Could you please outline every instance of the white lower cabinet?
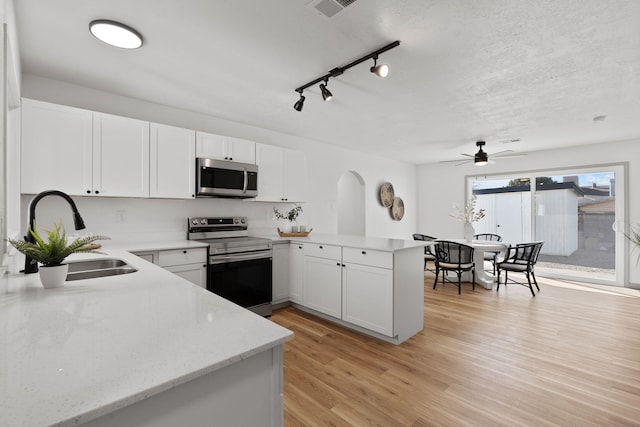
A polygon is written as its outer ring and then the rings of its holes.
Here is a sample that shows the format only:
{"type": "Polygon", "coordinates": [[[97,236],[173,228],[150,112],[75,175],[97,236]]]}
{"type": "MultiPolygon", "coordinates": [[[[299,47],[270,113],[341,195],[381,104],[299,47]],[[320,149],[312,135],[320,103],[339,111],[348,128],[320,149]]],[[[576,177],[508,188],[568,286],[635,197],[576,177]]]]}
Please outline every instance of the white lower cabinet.
{"type": "Polygon", "coordinates": [[[303,293],[304,271],[304,244],[300,243],[291,243],[289,246],[289,299],[293,302],[298,303],[302,303],[304,299],[303,293]]]}
{"type": "Polygon", "coordinates": [[[276,304],[288,301],[290,297],[290,279],[289,275],[290,259],[290,244],[273,244],[272,269],[272,303],[276,304]]]}
{"type": "Polygon", "coordinates": [[[166,250],[137,252],[132,253],[163,268],[201,287],[206,289],[207,277],[207,248],[201,248],[175,249],[166,250]]]}
{"type": "Polygon", "coordinates": [[[388,336],[393,336],[393,270],[373,266],[350,263],[345,263],[342,274],[342,319],[348,322],[388,336]]]}
{"type": "Polygon", "coordinates": [[[304,298],[303,305],[307,307],[325,314],[339,318],[342,318],[342,277],[341,248],[336,246],[311,244],[307,244],[304,249],[305,253],[304,262],[305,266],[304,289],[304,298]]]}

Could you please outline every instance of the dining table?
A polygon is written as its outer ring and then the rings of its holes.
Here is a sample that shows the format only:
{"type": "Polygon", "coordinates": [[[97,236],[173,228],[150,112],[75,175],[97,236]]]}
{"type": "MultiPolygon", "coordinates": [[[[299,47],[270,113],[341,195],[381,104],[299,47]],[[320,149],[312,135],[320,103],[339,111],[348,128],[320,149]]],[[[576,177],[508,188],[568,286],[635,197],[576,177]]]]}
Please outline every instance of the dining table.
{"type": "Polygon", "coordinates": [[[485,253],[488,252],[501,252],[505,251],[510,247],[509,243],[495,241],[479,240],[468,240],[456,238],[457,239],[437,239],[433,242],[434,246],[438,241],[450,241],[464,244],[470,246],[474,249],[475,277],[476,283],[487,289],[492,289],[493,285],[497,284],[498,277],[484,269],[485,253]]]}

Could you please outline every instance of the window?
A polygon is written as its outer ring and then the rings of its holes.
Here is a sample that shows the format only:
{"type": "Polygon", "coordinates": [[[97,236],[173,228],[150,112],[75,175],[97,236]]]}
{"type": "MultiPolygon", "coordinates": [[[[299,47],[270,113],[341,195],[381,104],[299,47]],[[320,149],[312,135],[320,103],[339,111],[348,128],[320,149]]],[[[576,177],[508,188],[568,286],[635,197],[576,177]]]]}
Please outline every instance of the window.
{"type": "Polygon", "coordinates": [[[624,238],[612,228],[614,222],[624,220],[624,165],[608,165],[608,166],[561,170],[541,171],[500,176],[468,177],[468,188],[477,198],[477,207],[485,209],[486,217],[474,225],[476,233],[493,233],[501,235],[504,241],[513,244],[522,242],[545,241],[535,272],[540,276],[609,284],[624,285],[624,238]]]}

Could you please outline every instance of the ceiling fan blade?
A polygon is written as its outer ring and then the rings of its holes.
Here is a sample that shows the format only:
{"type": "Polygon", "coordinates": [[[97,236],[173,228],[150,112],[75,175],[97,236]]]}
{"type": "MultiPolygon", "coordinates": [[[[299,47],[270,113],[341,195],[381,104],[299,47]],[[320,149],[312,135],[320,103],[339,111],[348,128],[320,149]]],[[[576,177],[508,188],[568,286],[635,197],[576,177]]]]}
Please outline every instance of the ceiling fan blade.
{"type": "Polygon", "coordinates": [[[474,158],[475,156],[473,155],[461,153],[462,156],[471,157],[469,158],[474,158]]]}
{"type": "Polygon", "coordinates": [[[440,163],[455,163],[455,166],[458,166],[464,164],[469,163],[473,161],[473,159],[457,159],[455,160],[448,160],[438,162],[440,163]]]}
{"type": "Polygon", "coordinates": [[[488,153],[490,156],[495,157],[501,157],[505,155],[507,155],[515,152],[512,150],[504,150],[494,153],[488,153]]]}
{"type": "MultiPolygon", "coordinates": [[[[508,154],[499,155],[496,157],[501,158],[503,159],[510,158],[514,158],[527,156],[527,154],[525,153],[516,153],[510,154],[506,153],[508,154]]],[[[497,156],[495,155],[492,157],[495,157],[497,156]]]]}

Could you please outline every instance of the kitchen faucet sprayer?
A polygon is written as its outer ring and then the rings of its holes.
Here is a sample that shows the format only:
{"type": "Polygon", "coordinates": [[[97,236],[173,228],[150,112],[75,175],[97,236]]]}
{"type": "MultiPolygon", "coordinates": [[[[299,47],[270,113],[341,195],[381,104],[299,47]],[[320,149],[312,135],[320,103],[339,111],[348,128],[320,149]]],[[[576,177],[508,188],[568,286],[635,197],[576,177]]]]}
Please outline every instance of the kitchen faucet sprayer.
{"type": "MultiPolygon", "coordinates": [[[[75,203],[70,196],[63,192],[56,190],[47,190],[49,191],[44,191],[36,195],[31,201],[29,205],[28,230],[24,240],[31,243],[36,243],[34,238],[29,231],[35,229],[35,209],[38,202],[44,197],[52,195],[60,196],[68,202],[72,210],[75,229],[78,230],[85,229],[85,225],[75,203]]],[[[37,263],[32,263],[32,259],[28,256],[25,256],[25,263],[24,274],[28,274],[38,272],[38,267],[37,263]]]]}

